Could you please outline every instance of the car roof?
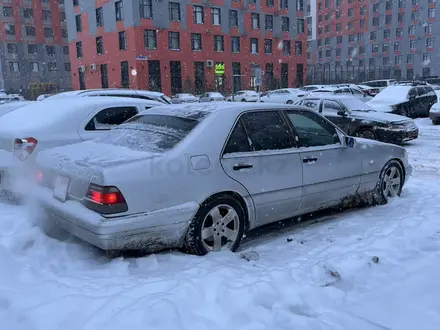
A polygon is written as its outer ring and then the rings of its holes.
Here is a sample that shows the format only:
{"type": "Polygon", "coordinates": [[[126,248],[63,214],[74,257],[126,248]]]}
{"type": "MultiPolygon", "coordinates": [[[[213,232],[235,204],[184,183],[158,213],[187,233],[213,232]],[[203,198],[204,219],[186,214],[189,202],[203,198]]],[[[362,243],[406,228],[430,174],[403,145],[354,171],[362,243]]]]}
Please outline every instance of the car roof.
{"type": "Polygon", "coordinates": [[[354,97],[349,95],[345,95],[341,94],[337,95],[330,93],[320,93],[316,92],[318,93],[313,93],[303,97],[301,100],[306,99],[321,99],[319,100],[326,99],[334,100],[345,99],[353,99],[354,97]]]}
{"type": "Polygon", "coordinates": [[[66,96],[87,96],[88,94],[103,93],[116,93],[116,94],[120,93],[121,95],[130,94],[136,94],[154,97],[160,97],[164,95],[163,93],[158,92],[141,90],[129,89],[108,88],[106,89],[92,89],[82,90],[63,92],[56,94],[52,95],[51,98],[55,98],[66,96]]]}
{"type": "Polygon", "coordinates": [[[19,131],[28,130],[32,130],[50,126],[52,127],[55,123],[65,121],[72,121],[72,126],[76,128],[73,123],[79,120],[84,120],[86,116],[98,107],[125,105],[142,105],[159,106],[163,104],[155,101],[128,98],[124,97],[104,97],[88,98],[86,102],[83,97],[71,97],[68,103],[63,99],[48,99],[44,102],[36,102],[19,108],[0,117],[0,131],[8,131],[15,130],[19,131]]]}

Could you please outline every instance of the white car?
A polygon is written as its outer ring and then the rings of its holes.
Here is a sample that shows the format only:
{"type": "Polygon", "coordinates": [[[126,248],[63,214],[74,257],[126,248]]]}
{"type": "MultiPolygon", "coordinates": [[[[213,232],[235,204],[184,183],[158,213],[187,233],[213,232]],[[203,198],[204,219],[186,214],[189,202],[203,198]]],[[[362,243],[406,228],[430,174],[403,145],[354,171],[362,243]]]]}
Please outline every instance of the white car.
{"type": "Polygon", "coordinates": [[[42,94],[38,96],[36,100],[38,101],[42,101],[47,98],[51,96],[53,94],[42,94]]]}
{"type": "Polygon", "coordinates": [[[38,153],[43,150],[54,147],[90,140],[97,137],[142,111],[163,104],[155,101],[118,97],[95,97],[86,99],[78,97],[70,98],[67,103],[65,99],[47,100],[23,106],[0,117],[0,190],[5,190],[19,197],[26,195],[28,184],[34,178],[35,172],[32,168],[38,153]]]}
{"type": "Polygon", "coordinates": [[[237,92],[232,96],[227,97],[226,100],[229,102],[233,102],[231,101],[238,102],[257,102],[259,98],[259,94],[256,92],[252,90],[243,90],[237,92]]]}
{"type": "Polygon", "coordinates": [[[328,87],[328,85],[306,85],[300,88],[300,89],[304,91],[310,92],[315,90],[322,89],[328,87]]]}
{"type": "Polygon", "coordinates": [[[210,102],[225,101],[225,99],[224,95],[218,92],[205,92],[200,98],[199,102],[210,102]]]}
{"type": "Polygon", "coordinates": [[[394,85],[396,82],[396,80],[394,79],[384,79],[380,80],[375,80],[362,82],[360,85],[365,85],[371,87],[378,88],[380,92],[381,91],[387,87],[390,86],[394,85]]]}
{"type": "Polygon", "coordinates": [[[164,104],[172,104],[171,99],[164,94],[159,92],[147,91],[143,90],[125,89],[117,89],[109,88],[107,89],[98,89],[80,90],[64,92],[52,95],[49,99],[53,100],[68,97],[76,96],[77,97],[106,96],[117,97],[126,97],[138,99],[148,100],[160,102],[164,104]]]}
{"type": "Polygon", "coordinates": [[[279,103],[292,104],[300,98],[308,94],[304,91],[299,89],[289,88],[285,88],[287,89],[281,89],[270,91],[264,96],[261,99],[262,102],[269,103],[279,103]]]}
{"type": "Polygon", "coordinates": [[[172,97],[172,103],[174,104],[191,103],[195,103],[199,102],[199,98],[189,93],[181,93],[177,94],[172,97]]]}

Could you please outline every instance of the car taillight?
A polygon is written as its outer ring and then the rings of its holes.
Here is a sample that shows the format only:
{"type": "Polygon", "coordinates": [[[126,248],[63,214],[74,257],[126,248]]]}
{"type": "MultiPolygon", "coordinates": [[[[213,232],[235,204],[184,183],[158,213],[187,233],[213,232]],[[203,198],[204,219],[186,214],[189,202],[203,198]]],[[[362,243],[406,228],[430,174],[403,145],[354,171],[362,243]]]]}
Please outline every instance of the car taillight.
{"type": "Polygon", "coordinates": [[[27,160],[37,146],[38,142],[35,138],[29,137],[25,138],[17,138],[14,140],[13,151],[14,156],[15,156],[22,161],[23,161],[27,160]]]}
{"type": "Polygon", "coordinates": [[[84,200],[84,205],[90,209],[103,214],[111,214],[125,212],[129,209],[123,195],[117,187],[111,186],[102,186],[95,184],[90,184],[84,200]]]}

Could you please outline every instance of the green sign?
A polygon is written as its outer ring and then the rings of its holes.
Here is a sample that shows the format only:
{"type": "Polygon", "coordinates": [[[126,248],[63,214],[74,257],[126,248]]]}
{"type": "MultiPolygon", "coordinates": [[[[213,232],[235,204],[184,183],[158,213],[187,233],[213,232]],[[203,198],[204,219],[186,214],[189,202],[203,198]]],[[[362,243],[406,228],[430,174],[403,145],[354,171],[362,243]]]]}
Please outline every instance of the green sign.
{"type": "Polygon", "coordinates": [[[215,74],[219,75],[223,75],[225,72],[225,67],[224,63],[216,63],[215,66],[215,74]]]}

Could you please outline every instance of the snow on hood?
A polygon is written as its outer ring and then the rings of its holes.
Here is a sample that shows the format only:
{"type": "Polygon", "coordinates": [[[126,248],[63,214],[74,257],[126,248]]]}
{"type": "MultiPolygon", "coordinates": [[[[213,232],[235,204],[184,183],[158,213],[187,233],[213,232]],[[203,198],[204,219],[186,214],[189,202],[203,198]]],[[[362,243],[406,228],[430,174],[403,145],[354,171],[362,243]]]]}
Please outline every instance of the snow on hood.
{"type": "Polygon", "coordinates": [[[60,164],[67,162],[73,163],[84,166],[98,166],[103,167],[131,162],[151,158],[160,154],[157,154],[144,151],[136,151],[126,147],[113,145],[91,141],[83,142],[50,149],[44,151],[39,154],[37,160],[40,163],[53,165],[52,163],[56,163],[60,164]]]}
{"type": "Polygon", "coordinates": [[[362,119],[369,119],[384,122],[392,123],[399,122],[408,121],[410,120],[406,117],[389,113],[376,111],[372,111],[368,112],[364,111],[352,111],[352,116],[356,117],[360,117],[362,119]]]}

